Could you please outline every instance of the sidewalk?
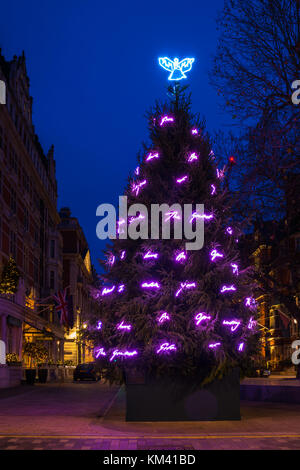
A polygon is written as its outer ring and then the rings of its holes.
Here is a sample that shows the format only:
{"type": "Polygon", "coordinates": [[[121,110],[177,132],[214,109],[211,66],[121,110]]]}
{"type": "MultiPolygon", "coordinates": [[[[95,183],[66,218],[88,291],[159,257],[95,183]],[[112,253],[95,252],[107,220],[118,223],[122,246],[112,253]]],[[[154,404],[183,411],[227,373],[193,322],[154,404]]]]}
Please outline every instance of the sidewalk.
{"type": "Polygon", "coordinates": [[[56,384],[35,385],[31,391],[0,399],[0,449],[103,449],[107,450],[122,449],[187,449],[300,449],[300,405],[273,403],[241,402],[242,421],[200,422],[125,422],[125,392],[123,388],[112,387],[99,383],[66,383],[56,384]]]}

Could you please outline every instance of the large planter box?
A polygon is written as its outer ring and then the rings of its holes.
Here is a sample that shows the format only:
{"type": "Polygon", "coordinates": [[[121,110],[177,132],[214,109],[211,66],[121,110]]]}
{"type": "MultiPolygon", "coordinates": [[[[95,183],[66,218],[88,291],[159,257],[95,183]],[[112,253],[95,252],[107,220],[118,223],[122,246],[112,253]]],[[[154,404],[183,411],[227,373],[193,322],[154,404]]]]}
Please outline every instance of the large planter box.
{"type": "Polygon", "coordinates": [[[192,389],[183,383],[175,383],[173,379],[167,379],[155,380],[147,379],[142,383],[138,383],[130,378],[130,374],[126,376],[126,421],[197,421],[240,420],[240,384],[239,369],[234,369],[232,372],[221,380],[217,380],[206,386],[193,391],[192,389]],[[182,392],[178,395],[179,388],[182,392]]]}
{"type": "Polygon", "coordinates": [[[22,366],[3,366],[1,367],[0,368],[0,389],[7,388],[15,387],[20,385],[21,384],[22,374],[22,366]]]}

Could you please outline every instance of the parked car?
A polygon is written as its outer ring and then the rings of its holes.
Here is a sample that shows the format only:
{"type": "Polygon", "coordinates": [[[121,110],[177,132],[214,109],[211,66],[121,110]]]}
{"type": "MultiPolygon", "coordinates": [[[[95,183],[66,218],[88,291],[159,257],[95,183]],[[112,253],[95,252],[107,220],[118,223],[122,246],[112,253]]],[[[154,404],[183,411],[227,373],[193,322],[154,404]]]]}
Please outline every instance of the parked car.
{"type": "Polygon", "coordinates": [[[259,377],[268,378],[270,376],[271,372],[269,369],[265,369],[261,368],[256,371],[257,372],[257,376],[259,377]]]}
{"type": "Polygon", "coordinates": [[[94,380],[92,381],[97,381],[101,379],[101,373],[100,369],[97,365],[96,363],[92,362],[88,363],[78,364],[74,371],[73,375],[74,381],[80,380],[81,381],[87,379],[94,380]]]}

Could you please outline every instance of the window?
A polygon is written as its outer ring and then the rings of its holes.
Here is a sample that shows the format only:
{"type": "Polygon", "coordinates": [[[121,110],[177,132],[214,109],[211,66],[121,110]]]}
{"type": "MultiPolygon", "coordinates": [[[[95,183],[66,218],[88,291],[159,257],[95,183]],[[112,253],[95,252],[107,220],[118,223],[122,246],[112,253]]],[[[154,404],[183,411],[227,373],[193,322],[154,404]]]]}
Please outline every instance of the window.
{"type": "Polygon", "coordinates": [[[38,283],[39,279],[39,271],[38,260],[35,256],[34,258],[34,282],[37,283],[38,283]]]}
{"type": "Polygon", "coordinates": [[[14,259],[16,259],[16,236],[15,232],[11,231],[10,232],[10,252],[14,259]]]}
{"type": "Polygon", "coordinates": [[[55,289],[55,274],[53,270],[51,270],[50,273],[50,289],[55,289]]]}
{"type": "Polygon", "coordinates": [[[16,211],[16,191],[12,188],[11,187],[11,191],[10,206],[11,210],[15,215],[16,211]]]}
{"type": "Polygon", "coordinates": [[[28,272],[29,258],[28,249],[25,245],[24,248],[23,255],[23,259],[24,273],[27,274],[28,272]]]}
{"type": "Polygon", "coordinates": [[[55,258],[55,240],[50,240],[50,256],[51,258],[55,258]]]}
{"type": "Polygon", "coordinates": [[[29,178],[27,173],[24,169],[23,174],[23,182],[24,188],[28,193],[29,191],[29,178]]]}
{"type": "Polygon", "coordinates": [[[25,208],[24,211],[24,230],[27,231],[29,230],[29,213],[27,208],[25,208]]]}

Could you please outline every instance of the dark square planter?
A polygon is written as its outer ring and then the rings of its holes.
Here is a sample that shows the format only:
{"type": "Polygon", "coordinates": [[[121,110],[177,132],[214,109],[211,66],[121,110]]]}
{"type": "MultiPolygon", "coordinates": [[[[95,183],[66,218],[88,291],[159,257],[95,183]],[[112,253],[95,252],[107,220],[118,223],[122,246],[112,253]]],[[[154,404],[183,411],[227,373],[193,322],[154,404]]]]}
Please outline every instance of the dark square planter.
{"type": "Polygon", "coordinates": [[[39,382],[41,383],[45,383],[47,382],[48,374],[48,369],[38,369],[38,374],[39,382]]]}
{"type": "Polygon", "coordinates": [[[196,389],[192,389],[182,382],[175,383],[174,379],[168,378],[157,380],[146,379],[143,384],[141,379],[134,381],[130,375],[126,374],[126,421],[204,421],[227,420],[240,420],[240,384],[239,369],[234,369],[226,376],[220,380],[216,380],[210,384],[202,388],[196,389]]]}
{"type": "Polygon", "coordinates": [[[30,385],[33,385],[35,383],[36,375],[36,369],[25,369],[25,373],[26,383],[30,385]]]}

